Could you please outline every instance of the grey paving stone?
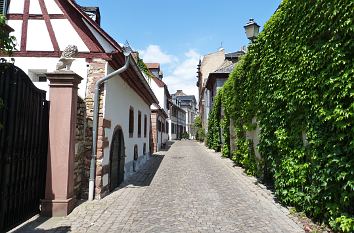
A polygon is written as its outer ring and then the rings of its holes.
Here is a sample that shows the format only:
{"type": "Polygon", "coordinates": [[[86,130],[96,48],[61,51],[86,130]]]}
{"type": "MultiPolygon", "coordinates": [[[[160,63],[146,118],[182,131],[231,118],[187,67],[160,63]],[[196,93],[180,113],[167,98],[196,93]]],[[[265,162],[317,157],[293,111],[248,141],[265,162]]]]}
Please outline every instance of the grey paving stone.
{"type": "Polygon", "coordinates": [[[282,207],[275,202],[269,191],[255,184],[255,179],[244,174],[241,168],[235,167],[230,160],[221,158],[219,154],[207,149],[201,144],[191,141],[176,141],[168,151],[159,153],[153,156],[141,170],[131,177],[117,190],[102,200],[84,203],[77,207],[68,217],[54,220],[50,219],[41,224],[36,224],[36,220],[30,221],[15,232],[152,232],[279,232],[290,233],[304,232],[301,227],[289,218],[287,209],[282,207]]]}

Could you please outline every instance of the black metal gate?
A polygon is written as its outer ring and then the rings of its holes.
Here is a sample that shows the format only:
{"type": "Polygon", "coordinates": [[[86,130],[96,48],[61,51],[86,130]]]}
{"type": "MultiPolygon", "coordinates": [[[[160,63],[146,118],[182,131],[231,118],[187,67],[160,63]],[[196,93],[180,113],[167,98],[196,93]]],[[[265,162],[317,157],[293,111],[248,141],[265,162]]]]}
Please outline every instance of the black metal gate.
{"type": "Polygon", "coordinates": [[[7,230],[17,225],[40,212],[40,199],[44,198],[46,170],[46,162],[48,146],[48,126],[49,110],[45,92],[36,88],[29,78],[23,71],[11,64],[0,63],[0,98],[2,103],[0,107],[0,122],[2,126],[0,128],[0,232],[7,230]]]}

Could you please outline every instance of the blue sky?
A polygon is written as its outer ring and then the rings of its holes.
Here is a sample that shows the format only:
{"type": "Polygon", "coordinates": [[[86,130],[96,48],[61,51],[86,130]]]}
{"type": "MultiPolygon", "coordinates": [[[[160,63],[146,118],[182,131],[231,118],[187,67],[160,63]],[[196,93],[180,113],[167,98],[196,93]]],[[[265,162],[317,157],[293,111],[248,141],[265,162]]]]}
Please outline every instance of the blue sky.
{"type": "Polygon", "coordinates": [[[101,13],[101,26],[115,39],[121,44],[127,39],[131,46],[138,51],[145,62],[160,62],[164,75],[164,80],[172,94],[178,89],[182,89],[187,94],[197,94],[196,80],[196,67],[199,59],[202,55],[218,50],[222,46],[228,52],[236,51],[248,43],[243,27],[249,18],[253,18],[262,27],[275,11],[282,0],[160,0],[142,0],[130,1],[108,0],[76,0],[82,6],[99,6],[101,13]]]}

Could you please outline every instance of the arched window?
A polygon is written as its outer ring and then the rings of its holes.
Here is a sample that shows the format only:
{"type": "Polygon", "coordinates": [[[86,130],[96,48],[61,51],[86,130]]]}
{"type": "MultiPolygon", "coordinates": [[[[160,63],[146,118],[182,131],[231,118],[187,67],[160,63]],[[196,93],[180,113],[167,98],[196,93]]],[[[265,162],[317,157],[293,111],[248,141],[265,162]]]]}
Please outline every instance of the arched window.
{"type": "Polygon", "coordinates": [[[138,160],[138,147],[136,144],[134,147],[134,160],[138,160]]]}
{"type": "Polygon", "coordinates": [[[142,121],[141,117],[141,113],[142,112],[138,111],[138,136],[140,139],[141,135],[141,119],[142,121]]]}
{"type": "Polygon", "coordinates": [[[146,143],[144,143],[143,146],[143,153],[145,156],[146,152],[146,143]]]}
{"type": "Polygon", "coordinates": [[[147,115],[144,115],[144,136],[146,139],[147,135],[147,115]]]}
{"type": "Polygon", "coordinates": [[[134,133],[134,108],[132,107],[130,107],[129,112],[129,136],[130,138],[133,137],[134,133]]]}

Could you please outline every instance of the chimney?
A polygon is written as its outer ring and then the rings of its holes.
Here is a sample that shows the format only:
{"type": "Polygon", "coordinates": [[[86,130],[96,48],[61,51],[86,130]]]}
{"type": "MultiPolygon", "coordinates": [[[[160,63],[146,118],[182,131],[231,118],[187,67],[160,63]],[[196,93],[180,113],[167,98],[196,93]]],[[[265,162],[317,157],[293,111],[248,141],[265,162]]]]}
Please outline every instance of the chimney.
{"type": "Polygon", "coordinates": [[[138,63],[139,57],[139,52],[135,51],[133,51],[132,54],[132,56],[136,63],[137,61],[138,63]]]}
{"type": "Polygon", "coordinates": [[[176,90],[178,91],[174,94],[177,96],[185,96],[186,94],[182,92],[184,91],[181,90],[176,90]]]}
{"type": "Polygon", "coordinates": [[[163,78],[163,73],[160,69],[159,73],[159,77],[158,77],[161,81],[163,78]]]}

